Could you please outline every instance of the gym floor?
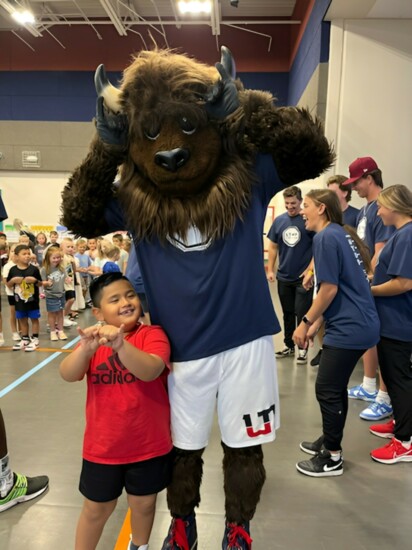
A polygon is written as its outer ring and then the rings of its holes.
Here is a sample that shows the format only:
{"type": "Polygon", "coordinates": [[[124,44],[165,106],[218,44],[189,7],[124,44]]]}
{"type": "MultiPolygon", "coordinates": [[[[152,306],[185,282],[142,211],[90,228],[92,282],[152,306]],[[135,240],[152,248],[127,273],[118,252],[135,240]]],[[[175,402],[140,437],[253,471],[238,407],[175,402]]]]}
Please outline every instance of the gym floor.
{"type": "MultiPolygon", "coordinates": [[[[351,400],[343,444],[345,461],[343,475],[335,478],[309,478],[297,472],[295,462],[310,457],[299,450],[300,440],[315,440],[321,433],[321,419],[314,392],[317,367],[297,365],[293,358],[278,360],[281,412],[281,425],[274,443],[264,446],[267,479],[251,530],[253,549],[333,550],[386,550],[391,547],[410,548],[412,539],[412,466],[406,463],[389,466],[372,462],[368,451],[384,444],[385,440],[373,436],[368,432],[369,423],[360,419],[358,413],[366,407],[364,402],[351,400]]],[[[85,383],[65,383],[59,376],[58,365],[66,351],[59,352],[63,345],[69,349],[75,344],[76,329],[68,329],[69,340],[65,342],[49,342],[44,315],[41,322],[40,349],[31,353],[0,348],[0,405],[5,419],[10,459],[13,470],[32,476],[46,473],[50,479],[50,486],[47,492],[36,500],[16,506],[0,515],[0,550],[70,550],[74,545],[74,533],[82,501],[78,488],[84,420],[85,383]]],[[[221,465],[222,453],[218,429],[215,424],[210,443],[204,455],[205,462],[201,504],[197,512],[199,543],[199,550],[220,550],[224,524],[224,502],[221,465]]],[[[101,538],[98,550],[114,550],[127,509],[126,500],[123,495],[101,538]]],[[[159,550],[169,525],[169,516],[164,492],[158,496],[157,514],[150,542],[151,550],[159,550]]],[[[2,295],[3,327],[7,346],[11,343],[7,299],[2,295]]],[[[80,314],[79,324],[86,327],[93,322],[90,309],[80,314]]],[[[350,382],[356,384],[362,380],[362,365],[358,364],[350,382]]],[[[280,309],[273,284],[271,290],[277,312],[280,318],[280,309]]],[[[274,339],[278,350],[283,343],[280,333],[274,339]]],[[[318,352],[314,347],[309,355],[309,360],[318,352]]]]}

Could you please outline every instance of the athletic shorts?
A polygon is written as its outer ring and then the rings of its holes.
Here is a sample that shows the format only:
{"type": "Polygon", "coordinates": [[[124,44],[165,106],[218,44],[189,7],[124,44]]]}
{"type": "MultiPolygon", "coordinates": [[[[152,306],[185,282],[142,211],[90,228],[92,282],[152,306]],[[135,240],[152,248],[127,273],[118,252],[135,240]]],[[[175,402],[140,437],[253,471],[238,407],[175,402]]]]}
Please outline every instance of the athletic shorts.
{"type": "Polygon", "coordinates": [[[14,295],[7,295],[8,303],[11,306],[15,306],[15,299],[14,295]]]}
{"type": "Polygon", "coordinates": [[[75,290],[66,290],[65,293],[65,300],[68,301],[72,299],[75,299],[75,290]]]}
{"type": "Polygon", "coordinates": [[[47,312],[54,313],[63,310],[65,305],[65,298],[64,296],[58,297],[48,297],[46,294],[46,308],[47,312]]]}
{"type": "Polygon", "coordinates": [[[108,502],[117,499],[125,488],[127,494],[139,496],[156,494],[166,488],[171,481],[173,462],[173,450],[168,454],[140,462],[118,465],[94,463],[83,459],[82,469],[80,478],[79,489],[82,495],[93,502],[108,502]]]}
{"type": "Polygon", "coordinates": [[[16,308],[16,319],[30,318],[31,319],[39,319],[41,315],[39,309],[30,310],[24,311],[18,311],[16,308]]]}
{"type": "Polygon", "coordinates": [[[272,336],[266,336],[243,345],[206,358],[190,361],[173,363],[168,379],[171,414],[172,440],[175,446],[187,450],[196,450],[207,447],[216,407],[222,440],[227,446],[236,448],[253,446],[273,441],[276,436],[275,432],[280,426],[277,374],[275,355],[272,336]]]}

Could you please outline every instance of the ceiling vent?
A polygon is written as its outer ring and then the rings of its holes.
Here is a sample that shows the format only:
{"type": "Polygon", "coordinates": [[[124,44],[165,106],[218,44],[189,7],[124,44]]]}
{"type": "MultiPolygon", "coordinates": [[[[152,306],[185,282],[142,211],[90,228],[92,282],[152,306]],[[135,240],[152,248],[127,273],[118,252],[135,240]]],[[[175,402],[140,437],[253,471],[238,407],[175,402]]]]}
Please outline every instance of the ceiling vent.
{"type": "Polygon", "coordinates": [[[41,159],[39,151],[23,151],[22,154],[22,166],[25,168],[40,168],[40,163],[41,159]]]}

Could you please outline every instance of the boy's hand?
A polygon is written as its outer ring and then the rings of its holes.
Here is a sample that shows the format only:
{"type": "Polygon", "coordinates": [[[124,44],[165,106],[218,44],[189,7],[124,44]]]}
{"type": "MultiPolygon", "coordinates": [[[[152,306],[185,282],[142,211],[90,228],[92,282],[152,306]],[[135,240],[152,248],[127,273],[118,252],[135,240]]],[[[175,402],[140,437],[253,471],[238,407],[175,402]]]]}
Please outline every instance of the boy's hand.
{"type": "MultiPolygon", "coordinates": [[[[29,276],[24,278],[27,283],[34,283],[38,282],[38,279],[34,278],[36,277],[29,276]]],[[[22,279],[23,281],[23,278],[22,279]]]]}
{"type": "Polygon", "coordinates": [[[84,329],[77,327],[78,332],[80,337],[80,345],[85,352],[93,355],[96,351],[100,344],[99,341],[99,326],[91,326],[93,327],[88,327],[84,329]]]}
{"type": "Polygon", "coordinates": [[[124,344],[124,323],[120,327],[116,327],[111,325],[104,325],[99,328],[99,345],[106,345],[112,348],[116,353],[120,350],[124,344]]]}

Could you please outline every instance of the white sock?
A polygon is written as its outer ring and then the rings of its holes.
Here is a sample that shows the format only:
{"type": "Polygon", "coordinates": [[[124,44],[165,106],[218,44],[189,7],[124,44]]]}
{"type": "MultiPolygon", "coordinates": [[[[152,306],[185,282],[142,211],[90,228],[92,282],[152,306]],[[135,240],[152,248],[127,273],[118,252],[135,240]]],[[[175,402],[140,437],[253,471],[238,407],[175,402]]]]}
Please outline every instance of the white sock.
{"type": "Polygon", "coordinates": [[[366,392],[373,394],[376,390],[376,378],[371,378],[364,376],[363,379],[362,385],[366,392]]]}
{"type": "Polygon", "coordinates": [[[335,453],[330,452],[331,458],[333,461],[338,462],[341,458],[341,453],[340,451],[338,452],[333,452],[335,453]]]}
{"type": "Polygon", "coordinates": [[[4,498],[8,493],[12,487],[14,478],[13,473],[9,466],[9,454],[0,459],[0,498],[4,498]]]}
{"type": "Polygon", "coordinates": [[[389,397],[388,393],[381,390],[379,390],[377,395],[375,401],[382,404],[383,403],[387,405],[390,405],[391,403],[390,397],[389,397]]]}

